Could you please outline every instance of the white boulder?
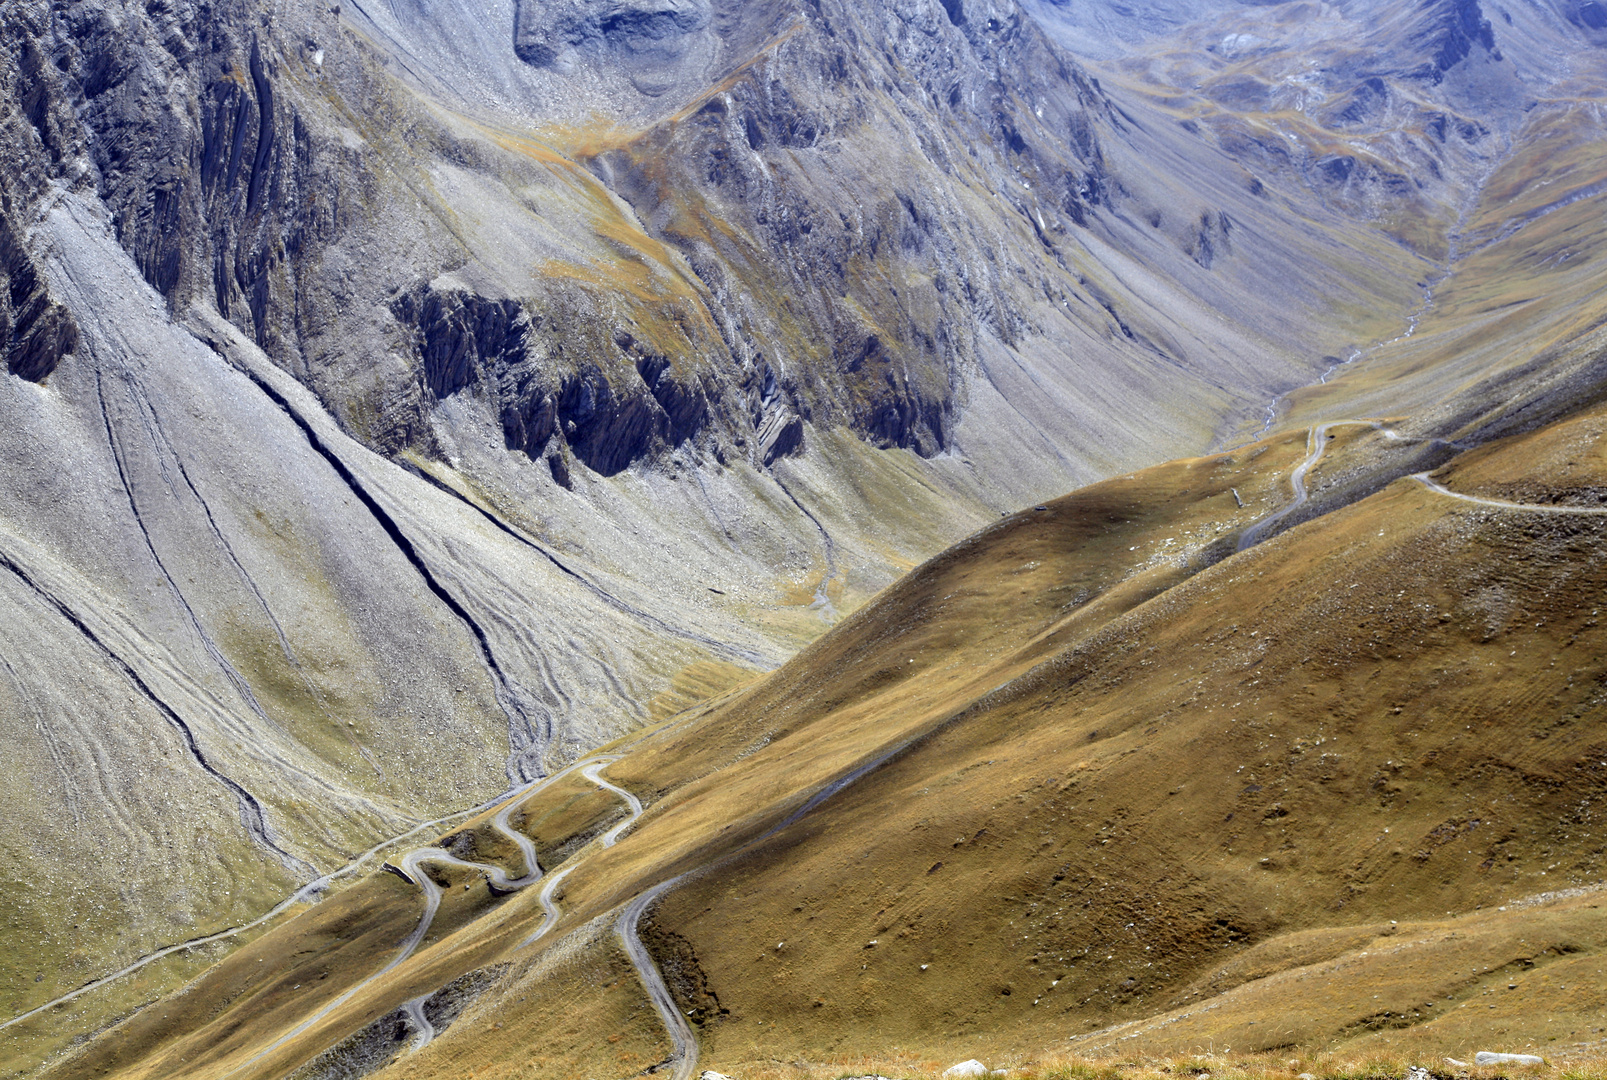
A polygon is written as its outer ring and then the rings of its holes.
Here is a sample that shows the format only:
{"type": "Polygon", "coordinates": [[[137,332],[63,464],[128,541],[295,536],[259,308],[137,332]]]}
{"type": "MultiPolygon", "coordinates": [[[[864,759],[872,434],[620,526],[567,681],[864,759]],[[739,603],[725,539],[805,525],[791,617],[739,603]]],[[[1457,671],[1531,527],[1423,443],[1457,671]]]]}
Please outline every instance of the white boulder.
{"type": "Polygon", "coordinates": [[[1541,1056],[1526,1054],[1514,1054],[1485,1051],[1480,1051],[1475,1054],[1474,1061],[1476,1065],[1508,1064],[1537,1065],[1544,1064],[1544,1060],[1541,1056]]]}
{"type": "Polygon", "coordinates": [[[987,1075],[989,1071],[985,1065],[978,1060],[972,1059],[954,1065],[943,1072],[942,1076],[947,1080],[966,1080],[987,1075]]]}

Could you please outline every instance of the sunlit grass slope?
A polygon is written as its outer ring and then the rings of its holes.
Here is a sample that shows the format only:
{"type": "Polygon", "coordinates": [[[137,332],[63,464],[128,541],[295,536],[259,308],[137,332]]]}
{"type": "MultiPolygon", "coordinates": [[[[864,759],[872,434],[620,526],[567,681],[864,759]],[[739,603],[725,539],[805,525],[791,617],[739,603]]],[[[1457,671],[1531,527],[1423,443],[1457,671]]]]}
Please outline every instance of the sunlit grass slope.
{"type": "MultiPolygon", "coordinates": [[[[956,1056],[974,1048],[1043,1050],[1068,1036],[1216,995],[1213,973],[1257,944],[1320,928],[1339,928],[1324,955],[1291,951],[1282,968],[1356,952],[1392,921],[1425,921],[1600,877],[1603,842],[1597,809],[1607,777],[1600,718],[1600,521],[1468,507],[1403,480],[1375,496],[1190,578],[1011,683],[741,865],[671,895],[664,917],[681,924],[733,1018],[708,1030],[715,1057],[764,1058],[780,1039],[805,1048],[924,1043],[956,1056]]],[[[1357,957],[1341,995],[1331,974],[1283,985],[1217,1032],[1218,1012],[1187,1030],[1246,1049],[1325,1046],[1380,1029],[1411,1028],[1420,1048],[1472,1053],[1467,1039],[1540,1036],[1554,1002],[1505,1006],[1501,1027],[1408,1010],[1488,983],[1455,949],[1390,975],[1390,1003],[1359,990],[1385,973],[1357,957]],[[1275,1028],[1267,1020],[1294,1011],[1302,1022],[1275,1028]]],[[[1600,942],[1565,926],[1541,932],[1549,914],[1479,925],[1492,950],[1481,968],[1564,954],[1601,964],[1600,942]]],[[[1181,1049],[1168,1026],[1109,1045],[1117,1053],[1181,1049]]],[[[1535,446],[1511,448],[1510,460],[1534,460],[1535,446]]]]}
{"type": "MultiPolygon", "coordinates": [[[[381,1076],[630,1076],[665,1057],[670,1047],[610,929],[619,905],[670,875],[696,869],[652,913],[649,938],[685,1011],[696,1011],[704,1066],[742,1075],[869,1055],[919,1069],[965,1057],[1064,1064],[1073,1054],[1167,1061],[1177,1054],[1271,1052],[1339,1074],[1346,1055],[1365,1061],[1534,1046],[1553,1056],[1588,1053],[1607,946],[1594,889],[1521,905],[1520,898],[1589,886],[1601,879],[1607,765],[1603,518],[1459,502],[1407,478],[1236,555],[1239,532],[1287,498],[1288,474],[1307,452],[1307,432],[1292,431],[1222,456],[1176,462],[1108,481],[1005,519],[920,567],[767,678],[674,718],[607,769],[649,809],[616,848],[583,847],[619,810],[566,777],[513,819],[573,868],[556,895],[565,917],[550,935],[520,947],[542,920],[534,889],[497,897],[477,874],[449,875],[443,915],[419,954],[299,1035],[260,1055],[337,994],[384,964],[420,906],[398,877],[377,875],[242,949],[179,996],[158,1002],[56,1066],[51,1076],[280,1076],[394,1014],[401,1003],[479,971],[483,989],[429,1046],[380,1060],[381,1076]],[[788,823],[834,780],[859,777],[788,823]]],[[[1435,475],[1453,491],[1523,501],[1586,502],[1607,478],[1607,415],[1591,412],[1457,459],[1435,475]]],[[[1379,452],[1377,431],[1343,426],[1309,480],[1316,486],[1379,452]]],[[[482,858],[505,854],[472,822],[482,858]]]]}

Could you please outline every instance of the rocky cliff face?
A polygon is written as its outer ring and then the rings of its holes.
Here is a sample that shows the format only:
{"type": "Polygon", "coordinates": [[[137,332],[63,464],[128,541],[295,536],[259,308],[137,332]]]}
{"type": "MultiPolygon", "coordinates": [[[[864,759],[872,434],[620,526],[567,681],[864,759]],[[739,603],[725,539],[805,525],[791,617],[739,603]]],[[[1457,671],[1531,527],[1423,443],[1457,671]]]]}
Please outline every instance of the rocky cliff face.
{"type": "Polygon", "coordinates": [[[18,9],[0,25],[0,38],[8,59],[0,68],[4,99],[13,105],[0,122],[0,138],[8,148],[8,167],[0,178],[0,352],[11,375],[41,383],[77,344],[77,328],[70,313],[50,296],[25,235],[27,219],[55,175],[75,169],[83,149],[70,112],[59,96],[51,94],[51,65],[40,45],[45,21],[38,10],[18,9]]]}
{"type": "MultiPolygon", "coordinates": [[[[242,7],[80,5],[38,12],[39,54],[53,57],[29,92],[63,114],[86,152],[74,167],[112,211],[121,243],[174,311],[198,303],[215,308],[315,391],[355,435],[382,451],[440,452],[429,421],[439,401],[468,387],[502,424],[508,445],[534,458],[573,459],[604,476],[703,436],[704,452],[762,462],[780,446],[760,430],[845,425],[877,447],[904,447],[927,457],[947,449],[985,338],[1014,350],[1044,332],[1027,313],[1039,276],[1088,280],[1069,266],[1061,237],[1119,194],[1103,145],[1119,119],[1101,92],[1014,6],[578,3],[414,12],[405,26],[367,10],[301,5],[264,22],[242,7]],[[549,235],[517,269],[512,247],[533,237],[479,235],[462,217],[471,203],[476,214],[546,215],[549,235]],[[599,184],[570,171],[541,195],[501,174],[553,152],[591,170],[599,184]],[[466,76],[462,22],[482,19],[500,31],[489,79],[466,76]],[[484,126],[539,114],[536,144],[514,145],[484,126]],[[463,110],[453,121],[428,113],[391,73],[463,110]],[[600,112],[647,126],[587,132],[600,112]],[[978,190],[1004,205],[968,205],[978,190]]],[[[1123,322],[1096,307],[1072,318],[1098,333],[1123,322]]]]}
{"type": "MultiPolygon", "coordinates": [[[[949,449],[986,339],[1011,349],[1055,335],[1030,314],[1036,274],[1065,280],[1095,304],[1070,320],[1097,333],[1132,321],[1100,314],[1100,287],[1067,260],[1066,229],[1108,233],[1135,210],[1109,156],[1127,126],[1108,97],[1015,6],[982,4],[575,3],[491,5],[395,15],[362,6],[293,5],[267,21],[238,5],[20,5],[11,17],[18,140],[45,154],[10,219],[23,215],[45,179],[93,189],[112,211],[120,241],[173,310],[213,306],[321,397],[352,433],[383,452],[441,453],[431,418],[442,400],[467,389],[502,423],[506,446],[537,459],[572,460],[603,476],[688,443],[760,463],[776,449],[758,431],[844,425],[872,444],[932,455],[949,449]],[[470,203],[478,216],[546,214],[549,236],[488,236],[461,218],[470,203]],[[546,152],[591,170],[561,193],[516,182],[546,152]],[[514,145],[493,127],[534,119],[535,143],[514,145]],[[489,56],[477,78],[464,57],[470,34],[489,56]],[[421,107],[420,96],[446,101],[452,120],[421,107]],[[993,191],[991,213],[968,203],[976,190],[993,191]],[[596,128],[597,115],[616,115],[623,126],[596,128]],[[557,240],[584,236],[566,259],[557,240]],[[538,249],[515,269],[520,241],[538,249]]],[[[1263,174],[1281,172],[1336,207],[1378,216],[1424,198],[1405,178],[1420,171],[1468,173],[1488,159],[1481,122],[1411,100],[1392,79],[1443,81],[1452,70],[1503,60],[1491,21],[1475,1],[1420,9],[1411,32],[1350,75],[1347,61],[1316,91],[1328,129],[1379,133],[1406,120],[1424,133],[1386,154],[1308,153],[1296,162],[1283,142],[1241,128],[1218,132],[1222,148],[1263,174]]],[[[25,272],[13,280],[11,367],[38,372],[71,344],[70,318],[31,300],[25,272]]],[[[1203,269],[1218,263],[1235,207],[1200,205],[1176,245],[1203,269]]],[[[1279,108],[1277,79],[1240,73],[1208,92],[1236,115],[1279,108]]],[[[1202,56],[1269,56],[1269,41],[1230,32],[1202,56]]],[[[1050,5],[1039,14],[1074,39],[1070,10],[1050,5]]],[[[1188,367],[1209,366],[1209,348],[1177,342],[1188,367]]],[[[1158,7],[1133,34],[1171,26],[1158,7]]],[[[1446,204],[1457,185],[1443,182],[1428,202],[1446,204]]],[[[1179,273],[1184,294],[1208,291],[1179,273]]]]}

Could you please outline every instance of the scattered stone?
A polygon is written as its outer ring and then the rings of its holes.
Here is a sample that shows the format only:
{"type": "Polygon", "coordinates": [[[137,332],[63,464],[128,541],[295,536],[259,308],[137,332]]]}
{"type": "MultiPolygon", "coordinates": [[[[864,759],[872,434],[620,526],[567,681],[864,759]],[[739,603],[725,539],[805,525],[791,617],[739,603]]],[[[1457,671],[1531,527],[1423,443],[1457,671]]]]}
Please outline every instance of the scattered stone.
{"type": "Polygon", "coordinates": [[[1302,1073],[1297,1076],[1296,1080],[1316,1080],[1315,1076],[1310,1073],[1302,1073]]]}
{"type": "Polygon", "coordinates": [[[1431,1080],[1431,1073],[1426,1069],[1419,1066],[1409,1066],[1407,1073],[1407,1080],[1431,1080]]]}
{"type": "Polygon", "coordinates": [[[721,1073],[711,1070],[706,1070],[700,1074],[699,1080],[733,1080],[733,1078],[721,1073]]]}
{"type": "Polygon", "coordinates": [[[1479,1065],[1506,1064],[1539,1065],[1544,1064],[1544,1059],[1540,1056],[1525,1054],[1514,1054],[1483,1051],[1475,1053],[1474,1064],[1479,1065]]]}
{"type": "Polygon", "coordinates": [[[1471,1067],[1469,1063],[1450,1057],[1443,1059],[1449,1064],[1457,1068],[1467,1068],[1471,1067]]]}
{"type": "Polygon", "coordinates": [[[948,1080],[962,1080],[987,1075],[989,1071],[985,1065],[977,1060],[971,1059],[952,1066],[943,1072],[942,1076],[948,1080]]]}

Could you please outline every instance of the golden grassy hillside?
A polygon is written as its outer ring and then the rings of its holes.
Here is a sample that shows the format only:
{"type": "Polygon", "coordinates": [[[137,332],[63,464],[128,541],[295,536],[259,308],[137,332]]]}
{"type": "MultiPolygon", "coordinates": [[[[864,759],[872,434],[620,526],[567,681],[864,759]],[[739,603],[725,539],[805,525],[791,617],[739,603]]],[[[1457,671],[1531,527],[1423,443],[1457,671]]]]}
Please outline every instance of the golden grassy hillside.
{"type": "MultiPolygon", "coordinates": [[[[551,933],[521,946],[543,924],[537,886],[502,896],[476,870],[442,869],[443,909],[417,954],[290,1039],[284,1036],[386,963],[418,917],[418,893],[397,876],[378,873],[240,949],[181,994],[152,1004],[48,1071],[53,1076],[344,1076],[326,1051],[380,1038],[388,1053],[365,1059],[384,1076],[632,1076],[669,1055],[670,1043],[612,929],[620,905],[668,876],[693,870],[644,921],[645,938],[699,1036],[702,1067],[745,1075],[872,1061],[911,1072],[972,1056],[1063,1073],[1088,1056],[1172,1062],[1180,1055],[1268,1053],[1337,1075],[1357,1061],[1469,1059],[1477,1049],[1535,1049],[1559,1060],[1600,1054],[1607,933],[1600,915],[1607,763],[1603,516],[1470,504],[1408,478],[1235,556],[1236,535],[1282,502],[1308,434],[1293,431],[1218,457],[1175,462],[1109,481],[1006,519],[919,568],[768,678],[679,715],[629,748],[605,775],[644,800],[647,812],[614,848],[595,839],[622,814],[622,802],[571,772],[536,792],[509,820],[535,838],[547,870],[570,870],[552,896],[564,915],[551,933]],[[465,987],[466,1012],[417,1053],[395,1009],[446,986],[465,987]]],[[[1453,493],[1566,506],[1592,502],[1607,476],[1601,409],[1458,458],[1435,475],[1453,493]]],[[[1340,426],[1309,480],[1315,487],[1385,453],[1373,427],[1340,426]]],[[[489,813],[447,838],[522,873],[515,849],[487,828],[489,813]]]]}

